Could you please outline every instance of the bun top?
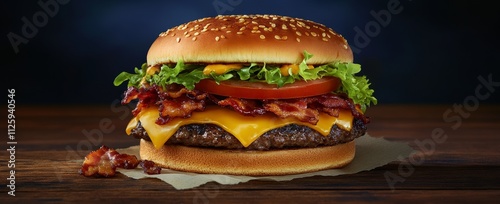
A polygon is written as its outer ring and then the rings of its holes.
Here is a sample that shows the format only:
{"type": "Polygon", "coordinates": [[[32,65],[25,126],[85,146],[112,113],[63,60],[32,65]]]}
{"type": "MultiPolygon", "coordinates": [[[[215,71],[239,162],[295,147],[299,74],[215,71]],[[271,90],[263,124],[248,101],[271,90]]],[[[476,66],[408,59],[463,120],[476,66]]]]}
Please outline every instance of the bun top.
{"type": "Polygon", "coordinates": [[[304,59],[303,52],[306,51],[314,55],[307,64],[325,64],[335,61],[352,62],[353,54],[347,42],[342,36],[326,26],[307,20],[283,16],[271,15],[218,15],[220,16],[199,19],[174,27],[160,34],[150,47],[147,57],[147,65],[152,65],[168,63],[176,63],[179,59],[187,63],[260,63],[283,64],[298,64],[304,59]]]}

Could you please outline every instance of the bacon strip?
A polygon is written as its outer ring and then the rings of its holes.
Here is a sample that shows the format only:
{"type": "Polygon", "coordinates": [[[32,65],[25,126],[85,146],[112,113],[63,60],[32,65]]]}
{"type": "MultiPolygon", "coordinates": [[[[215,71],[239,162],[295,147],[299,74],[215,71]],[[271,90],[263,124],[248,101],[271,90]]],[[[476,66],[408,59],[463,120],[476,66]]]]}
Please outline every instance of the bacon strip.
{"type": "Polygon", "coordinates": [[[230,97],[221,99],[214,95],[195,90],[189,90],[182,86],[173,84],[163,88],[156,85],[145,87],[139,89],[131,87],[125,92],[125,96],[121,103],[127,104],[134,100],[138,99],[137,107],[132,111],[135,116],[145,108],[151,105],[155,105],[159,107],[160,115],[156,122],[158,124],[166,124],[170,119],[178,117],[186,118],[191,116],[192,112],[197,111],[203,111],[208,103],[213,103],[220,106],[226,107],[230,107],[235,111],[245,115],[261,115],[270,112],[281,118],[293,117],[301,121],[316,124],[319,119],[319,112],[324,112],[332,116],[338,117],[340,110],[350,110],[354,117],[362,120],[365,124],[369,123],[369,118],[365,116],[345,94],[337,94],[331,93],[310,97],[298,99],[266,100],[261,100],[243,99],[230,97]]]}
{"type": "Polygon", "coordinates": [[[240,99],[230,97],[225,99],[224,99],[217,102],[218,105],[223,106],[229,106],[234,110],[245,115],[252,115],[252,116],[265,114],[266,112],[265,108],[259,107],[256,100],[240,99]]]}
{"type": "Polygon", "coordinates": [[[156,90],[152,88],[147,88],[143,87],[139,89],[138,89],[134,87],[129,87],[125,93],[122,102],[122,104],[127,104],[131,102],[133,100],[138,99],[138,102],[135,109],[132,112],[134,116],[135,116],[145,108],[146,108],[150,105],[154,104],[158,99],[158,96],[156,90]]]}
{"type": "Polygon", "coordinates": [[[290,117],[294,117],[301,121],[306,122],[313,124],[317,123],[319,119],[319,111],[315,109],[308,108],[307,100],[297,99],[299,100],[274,100],[270,102],[265,103],[264,106],[265,110],[272,112],[278,116],[282,118],[290,117]]]}
{"type": "Polygon", "coordinates": [[[333,113],[331,114],[327,111],[334,109],[339,109],[337,108],[351,110],[351,112],[355,118],[361,119],[365,124],[369,124],[369,118],[364,115],[354,103],[346,94],[338,94],[328,93],[330,94],[326,94],[319,96],[317,96],[318,100],[318,101],[322,106],[323,112],[329,113],[330,115],[334,116],[338,116],[338,113],[333,113]]]}
{"type": "Polygon", "coordinates": [[[159,112],[160,110],[160,117],[163,118],[156,121],[157,124],[165,124],[170,118],[181,117],[189,117],[193,111],[203,111],[205,107],[205,100],[192,100],[185,96],[184,97],[174,98],[176,99],[164,100],[160,101],[159,112]]]}
{"type": "Polygon", "coordinates": [[[205,107],[205,99],[208,94],[194,90],[189,90],[182,86],[173,84],[168,86],[164,89],[161,87],[156,85],[138,88],[133,87],[129,87],[125,93],[122,102],[123,105],[129,103],[133,100],[138,100],[137,106],[132,112],[135,117],[144,109],[152,105],[157,105],[160,112],[160,115],[156,122],[158,124],[166,124],[171,118],[180,117],[189,117],[193,111],[203,111],[205,107]]]}

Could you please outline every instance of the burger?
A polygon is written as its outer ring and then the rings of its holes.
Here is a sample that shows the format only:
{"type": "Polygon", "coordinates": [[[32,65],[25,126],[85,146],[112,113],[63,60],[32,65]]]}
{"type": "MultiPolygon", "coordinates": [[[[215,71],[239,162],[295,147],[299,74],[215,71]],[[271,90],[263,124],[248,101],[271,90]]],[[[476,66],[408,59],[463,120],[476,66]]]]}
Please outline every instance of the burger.
{"type": "Polygon", "coordinates": [[[365,134],[370,119],[364,114],[367,107],[377,102],[366,76],[357,76],[361,69],[359,64],[353,63],[353,54],[347,42],[340,34],[321,24],[298,18],[274,15],[221,15],[192,21],[161,32],[148,51],[147,62],[132,72],[122,72],[113,80],[116,87],[128,80],[128,87],[124,94],[122,104],[132,103],[135,108],[132,112],[134,116],[126,127],[126,133],[140,140],[140,158],[152,161],[165,168],[189,172],[261,176],[295,174],[345,166],[353,160],[355,153],[355,139],[365,134]]]}

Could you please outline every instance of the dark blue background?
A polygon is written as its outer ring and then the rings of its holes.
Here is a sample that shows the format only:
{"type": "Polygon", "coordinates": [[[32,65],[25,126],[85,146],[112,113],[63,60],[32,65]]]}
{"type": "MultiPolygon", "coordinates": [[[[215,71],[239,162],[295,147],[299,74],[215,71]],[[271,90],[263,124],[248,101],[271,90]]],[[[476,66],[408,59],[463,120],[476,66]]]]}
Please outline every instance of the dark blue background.
{"type": "MultiPolygon", "coordinates": [[[[200,18],[220,14],[278,14],[308,19],[327,25],[345,36],[351,45],[359,48],[360,52],[355,53],[355,62],[362,65],[364,73],[370,80],[380,103],[462,103],[466,97],[475,94],[475,89],[479,85],[478,76],[486,77],[491,74],[494,81],[500,81],[499,67],[497,63],[499,52],[498,28],[500,24],[500,9],[491,3],[472,1],[437,1],[399,0],[399,13],[392,15],[386,26],[382,26],[367,42],[356,38],[356,27],[364,31],[366,26],[378,24],[371,12],[380,12],[388,9],[388,3],[396,0],[321,1],[317,0],[295,1],[235,0],[175,1],[99,1],[95,0],[79,1],[74,0],[59,6],[58,11],[47,19],[32,38],[26,38],[28,43],[19,45],[19,53],[15,52],[7,37],[11,32],[22,36],[23,17],[32,22],[35,15],[43,10],[36,1],[2,1],[2,76],[8,88],[16,88],[18,104],[59,104],[63,103],[80,104],[109,104],[120,97],[126,87],[114,87],[112,83],[115,76],[122,71],[129,71],[145,62],[148,48],[160,32],[176,25],[200,18]]],[[[500,90],[496,90],[484,103],[500,103],[500,90]]]]}

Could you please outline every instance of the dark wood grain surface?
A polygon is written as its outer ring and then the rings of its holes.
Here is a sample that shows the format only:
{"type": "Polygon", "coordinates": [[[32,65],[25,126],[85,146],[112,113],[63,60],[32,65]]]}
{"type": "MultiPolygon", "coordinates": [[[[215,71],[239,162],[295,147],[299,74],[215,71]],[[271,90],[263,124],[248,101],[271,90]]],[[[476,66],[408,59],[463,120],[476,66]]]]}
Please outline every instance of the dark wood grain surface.
{"type": "MultiPolygon", "coordinates": [[[[500,202],[500,106],[484,104],[460,111],[451,105],[381,105],[370,108],[367,113],[373,121],[369,124],[369,134],[375,137],[383,137],[389,140],[409,142],[415,150],[412,160],[396,161],[369,171],[334,177],[310,177],[285,182],[263,181],[255,181],[234,185],[222,185],[215,183],[209,183],[193,189],[179,191],[164,182],[154,179],[135,180],[119,174],[113,178],[86,178],[77,173],[84,156],[89,152],[98,148],[102,144],[115,148],[123,148],[138,144],[136,140],[125,135],[124,128],[131,116],[128,109],[117,106],[24,106],[20,105],[16,107],[15,197],[7,195],[10,170],[7,166],[10,159],[7,142],[7,136],[2,137],[0,157],[1,190],[0,203],[46,202],[51,203],[75,202],[79,203],[102,202],[142,202],[151,200],[166,203],[304,203],[366,202],[383,203],[401,202],[412,203],[475,202],[496,203],[500,202]]],[[[7,132],[5,124],[1,131],[7,132]]]]}

